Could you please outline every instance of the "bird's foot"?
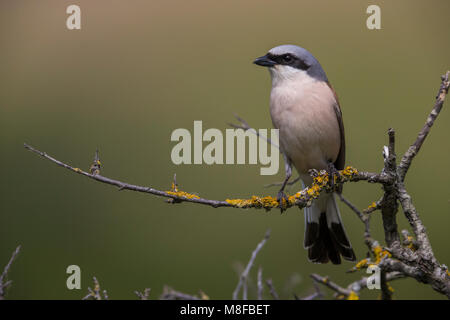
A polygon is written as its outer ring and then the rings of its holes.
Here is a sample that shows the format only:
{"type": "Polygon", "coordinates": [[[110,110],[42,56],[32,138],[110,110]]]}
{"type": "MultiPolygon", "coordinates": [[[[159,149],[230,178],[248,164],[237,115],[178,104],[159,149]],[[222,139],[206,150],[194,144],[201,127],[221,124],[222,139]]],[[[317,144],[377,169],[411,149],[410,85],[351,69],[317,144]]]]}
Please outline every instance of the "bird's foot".
{"type": "Polygon", "coordinates": [[[335,177],[339,179],[340,174],[332,162],[329,162],[328,165],[327,171],[330,183],[330,186],[332,190],[334,189],[335,185],[335,177]]]}
{"type": "Polygon", "coordinates": [[[283,190],[281,190],[278,192],[277,199],[277,200],[279,204],[278,208],[279,207],[282,214],[286,209],[287,207],[288,202],[289,204],[289,199],[287,195],[285,194],[283,190]]]}

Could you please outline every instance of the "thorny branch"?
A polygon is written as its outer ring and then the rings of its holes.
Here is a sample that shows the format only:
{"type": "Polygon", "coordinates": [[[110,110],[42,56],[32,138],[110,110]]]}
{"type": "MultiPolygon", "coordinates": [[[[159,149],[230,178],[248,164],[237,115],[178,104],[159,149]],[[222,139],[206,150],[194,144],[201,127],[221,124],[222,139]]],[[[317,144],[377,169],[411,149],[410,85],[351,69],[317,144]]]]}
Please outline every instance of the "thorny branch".
{"type": "MultiPolygon", "coordinates": [[[[384,161],[384,167],[381,173],[362,172],[350,167],[344,168],[331,182],[326,171],[312,171],[313,181],[311,186],[300,191],[289,197],[284,209],[295,206],[302,208],[310,205],[322,192],[333,192],[343,184],[349,182],[365,181],[381,184],[384,192],[382,198],[374,202],[366,209],[361,212],[346,199],[342,199],[358,216],[365,225],[365,242],[370,251],[371,256],[359,262],[353,269],[358,270],[374,265],[378,266],[382,273],[382,298],[388,299],[392,296],[388,282],[400,278],[411,277],[422,283],[429,284],[436,291],[450,298],[450,274],[446,266],[439,263],[434,255],[427,233],[418,213],[404,184],[404,180],[413,160],[421,148],[443,106],[444,101],[449,89],[449,71],[442,78],[441,83],[434,106],[415,141],[401,158],[398,166],[395,148],[395,132],[392,128],[388,130],[389,142],[383,151],[384,161]],[[370,234],[370,215],[381,209],[386,247],[382,247],[370,234]],[[400,205],[414,235],[402,242],[395,219],[400,205]]],[[[105,177],[100,175],[100,163],[97,152],[90,173],[71,166],[52,157],[46,153],[25,144],[25,148],[60,166],[91,179],[118,187],[121,190],[128,190],[151,194],[171,199],[171,203],[189,202],[216,207],[253,208],[263,208],[267,210],[279,207],[278,201],[272,196],[260,197],[254,196],[250,199],[240,199],[210,200],[178,189],[178,185],[174,182],[170,190],[164,191],[149,187],[135,185],[105,177]]],[[[318,275],[312,275],[313,279],[318,282],[326,285],[340,296],[351,299],[359,298],[359,291],[365,287],[365,277],[343,288],[318,275]]],[[[238,118],[241,124],[232,126],[248,130],[253,129],[242,119],[238,118]]],[[[266,281],[273,296],[276,294],[270,281],[266,281]]]]}

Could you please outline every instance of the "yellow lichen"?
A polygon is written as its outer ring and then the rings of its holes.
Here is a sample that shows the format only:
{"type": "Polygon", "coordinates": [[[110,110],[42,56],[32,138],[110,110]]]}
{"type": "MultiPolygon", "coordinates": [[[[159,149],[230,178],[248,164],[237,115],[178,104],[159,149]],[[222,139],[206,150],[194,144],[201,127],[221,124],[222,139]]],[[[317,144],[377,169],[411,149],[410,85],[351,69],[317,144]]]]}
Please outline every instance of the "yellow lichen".
{"type": "Polygon", "coordinates": [[[394,293],[394,290],[392,286],[391,286],[387,283],[386,282],[388,290],[392,293],[394,293]]]}
{"type": "Polygon", "coordinates": [[[370,210],[375,209],[377,206],[376,202],[371,202],[373,203],[369,205],[367,209],[370,210]]]}
{"type": "Polygon", "coordinates": [[[279,204],[276,198],[269,196],[263,197],[253,196],[249,199],[226,199],[225,201],[236,207],[243,208],[251,207],[262,208],[273,208],[278,206],[279,204]]]}
{"type": "Polygon", "coordinates": [[[370,213],[377,209],[378,206],[376,202],[372,202],[367,208],[362,211],[365,213],[370,213]]]}
{"type": "Polygon", "coordinates": [[[412,236],[408,235],[407,238],[407,247],[413,251],[417,250],[416,249],[414,245],[414,238],[412,236]]]}
{"type": "Polygon", "coordinates": [[[199,199],[200,197],[196,195],[192,194],[182,191],[166,191],[166,193],[177,197],[180,198],[184,198],[182,197],[189,199],[199,199]]]}
{"type": "MultiPolygon", "coordinates": [[[[310,201],[317,199],[320,195],[323,189],[328,187],[329,180],[328,173],[324,170],[322,170],[314,177],[312,185],[304,190],[298,192],[294,195],[290,196],[286,199],[282,199],[281,207],[286,208],[295,205],[298,200],[305,201],[310,205],[310,201]]],[[[281,206],[276,198],[269,196],[263,197],[253,196],[249,199],[226,199],[225,201],[236,207],[243,208],[251,207],[269,209],[281,206]]],[[[349,166],[339,172],[342,178],[341,181],[346,181],[351,179],[358,171],[354,168],[349,166]]],[[[336,177],[335,178],[335,182],[339,182],[336,177]]]]}
{"type": "Polygon", "coordinates": [[[340,174],[347,178],[352,178],[353,176],[358,174],[358,170],[357,169],[350,166],[347,166],[345,169],[340,171],[340,174]]]}
{"type": "Polygon", "coordinates": [[[376,264],[380,263],[382,258],[387,257],[389,258],[392,257],[391,252],[390,254],[387,250],[383,250],[383,248],[382,247],[378,245],[373,248],[373,252],[375,256],[376,259],[375,264],[376,264]]]}
{"type": "Polygon", "coordinates": [[[359,300],[359,296],[355,293],[357,292],[351,291],[347,298],[347,300],[359,300]]]}
{"type": "Polygon", "coordinates": [[[298,194],[291,196],[288,197],[288,203],[291,205],[295,204],[295,202],[298,198],[301,195],[296,195],[298,194]]]}
{"type": "Polygon", "coordinates": [[[357,270],[359,270],[368,266],[368,259],[366,259],[368,258],[364,259],[360,261],[356,264],[354,268],[357,270]]]}
{"type": "Polygon", "coordinates": [[[75,168],[72,170],[78,173],[84,172],[82,170],[78,168],[75,168]]]}

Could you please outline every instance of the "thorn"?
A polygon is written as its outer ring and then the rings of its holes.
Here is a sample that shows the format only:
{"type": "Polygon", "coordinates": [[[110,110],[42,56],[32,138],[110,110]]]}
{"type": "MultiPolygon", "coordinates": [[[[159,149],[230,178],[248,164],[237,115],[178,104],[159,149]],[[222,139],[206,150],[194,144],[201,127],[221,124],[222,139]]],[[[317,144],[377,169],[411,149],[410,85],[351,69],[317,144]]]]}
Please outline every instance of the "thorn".
{"type": "Polygon", "coordinates": [[[90,172],[92,175],[96,175],[100,174],[101,163],[99,157],[99,151],[97,147],[95,154],[93,162],[90,167],[90,172]]]}
{"type": "Polygon", "coordinates": [[[174,173],[173,184],[172,188],[173,190],[171,191],[177,191],[178,187],[177,181],[176,178],[176,173],[174,173]]]}

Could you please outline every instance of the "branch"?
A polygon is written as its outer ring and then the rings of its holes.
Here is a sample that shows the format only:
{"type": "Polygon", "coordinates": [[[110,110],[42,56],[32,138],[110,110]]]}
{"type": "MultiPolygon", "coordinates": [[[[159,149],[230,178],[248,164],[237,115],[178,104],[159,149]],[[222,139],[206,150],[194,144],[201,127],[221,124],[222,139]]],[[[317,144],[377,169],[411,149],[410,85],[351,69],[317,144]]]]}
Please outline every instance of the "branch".
{"type": "Polygon", "coordinates": [[[242,129],[246,131],[248,130],[249,131],[256,135],[257,137],[262,139],[268,143],[274,146],[278,149],[280,149],[278,145],[271,140],[271,139],[260,134],[259,131],[258,131],[250,126],[246,121],[235,114],[235,118],[241,123],[237,125],[232,123],[229,123],[230,126],[237,129],[242,129]]]}
{"type": "MultiPolygon", "coordinates": [[[[334,192],[340,189],[343,183],[362,181],[381,184],[384,192],[383,196],[362,212],[341,195],[341,200],[353,210],[365,225],[365,240],[374,259],[368,258],[359,262],[352,270],[358,270],[372,264],[379,265],[382,273],[382,297],[390,300],[392,293],[387,282],[398,278],[409,277],[430,285],[433,289],[450,298],[450,273],[445,265],[439,263],[434,255],[425,227],[404,185],[405,176],[414,158],[420,150],[441,110],[449,88],[449,71],[442,78],[435,104],[416,140],[405,153],[397,167],[395,147],[395,130],[388,129],[389,144],[383,148],[384,167],[381,173],[361,172],[352,167],[348,167],[338,172],[335,181],[330,181],[327,171],[311,170],[313,184],[289,197],[283,209],[295,206],[302,208],[309,206],[324,192],[334,192]],[[379,209],[381,210],[386,247],[382,247],[370,235],[370,214],[379,209]],[[399,203],[414,233],[413,237],[404,232],[406,240],[401,242],[396,220],[399,203]]],[[[135,185],[105,177],[100,175],[100,162],[97,151],[89,173],[60,161],[26,144],[25,148],[60,166],[94,180],[115,186],[122,190],[127,190],[145,193],[168,198],[171,203],[190,202],[214,207],[253,208],[269,210],[280,206],[276,198],[271,196],[260,197],[254,196],[249,199],[239,199],[213,200],[202,198],[197,195],[179,190],[175,179],[170,190],[163,191],[152,188],[135,185]]],[[[311,275],[314,280],[327,286],[338,294],[349,299],[358,298],[359,291],[366,286],[364,277],[344,288],[318,275],[311,275]]],[[[249,263],[241,276],[238,286],[233,294],[236,299],[239,292],[243,286],[243,297],[247,299],[247,278],[257,253],[267,240],[266,236],[253,253],[249,263]]],[[[241,124],[232,126],[251,131],[259,136],[258,132],[250,127],[246,121],[237,117],[241,124]]],[[[266,281],[273,298],[279,299],[270,279],[266,281]]],[[[261,283],[263,274],[258,274],[258,297],[262,297],[261,283]]],[[[197,297],[175,292],[171,297],[197,297]]],[[[2,290],[7,284],[3,284],[2,290]]],[[[270,143],[270,139],[265,139],[270,143]]]]}
{"type": "MultiPolygon", "coordinates": [[[[317,274],[310,274],[311,278],[318,283],[327,287],[335,292],[335,297],[338,299],[359,300],[359,296],[361,291],[367,287],[367,277],[362,278],[349,284],[347,287],[343,287],[330,280],[328,277],[323,277],[317,274]]],[[[385,280],[386,282],[395,280],[405,278],[406,276],[400,272],[390,272],[385,275],[385,280]]]]}
{"type": "Polygon", "coordinates": [[[209,298],[202,292],[200,292],[202,297],[200,298],[197,296],[184,293],[174,290],[171,288],[165,285],[162,295],[160,296],[160,300],[208,300],[209,298]]]}
{"type": "Polygon", "coordinates": [[[298,300],[313,300],[322,298],[324,295],[320,289],[320,287],[318,286],[316,281],[313,282],[313,283],[315,290],[315,292],[310,295],[298,300]]]}
{"type": "MultiPolygon", "coordinates": [[[[384,184],[383,186],[384,194],[380,204],[385,236],[385,240],[388,246],[392,246],[400,242],[400,237],[397,229],[396,216],[398,209],[397,196],[396,189],[394,184],[384,184]]],[[[395,147],[395,131],[391,127],[388,131],[389,141],[389,146],[384,148],[383,157],[384,155],[384,164],[383,173],[394,179],[396,178],[397,174],[395,147]]]]}
{"type": "MultiPolygon", "coordinates": [[[[27,144],[23,144],[26,149],[68,170],[99,182],[119,187],[119,191],[126,190],[150,194],[171,199],[174,203],[189,202],[213,207],[254,208],[259,209],[263,208],[267,210],[280,207],[276,197],[268,196],[261,197],[255,196],[249,199],[227,199],[223,201],[206,199],[194,194],[179,190],[175,183],[172,184],[172,189],[167,191],[163,191],[150,187],[135,185],[106,177],[96,173],[89,173],[78,168],[69,165],[27,144]]],[[[309,187],[304,189],[289,197],[289,201],[285,205],[285,209],[295,206],[302,208],[311,205],[312,200],[317,199],[322,192],[330,192],[335,190],[340,185],[348,182],[367,181],[370,183],[375,183],[388,184],[392,183],[392,179],[386,175],[368,172],[360,172],[353,167],[348,167],[343,170],[339,171],[339,177],[334,185],[334,189],[332,189],[328,181],[328,173],[324,170],[318,172],[314,179],[314,183],[309,187]]]]}
{"type": "Polygon", "coordinates": [[[12,284],[12,280],[6,280],[10,269],[12,264],[17,257],[20,251],[21,247],[20,244],[13,253],[9,261],[5,267],[1,275],[0,276],[0,300],[4,300],[5,294],[6,289],[12,284]]]}
{"type": "Polygon", "coordinates": [[[266,282],[267,287],[268,285],[270,295],[271,295],[274,300],[279,300],[279,296],[273,285],[272,279],[267,279],[266,282]]]}
{"type": "Polygon", "coordinates": [[[310,274],[311,278],[318,283],[319,283],[325,286],[334,291],[338,294],[347,297],[351,295],[351,290],[342,287],[331,281],[330,281],[328,277],[323,277],[317,274],[310,274]]]}
{"type": "Polygon", "coordinates": [[[233,300],[237,300],[239,292],[243,286],[243,300],[247,300],[247,279],[250,271],[254,263],[254,261],[257,255],[264,245],[269,238],[270,236],[270,229],[268,229],[264,237],[261,242],[257,245],[256,249],[252,252],[251,257],[249,262],[244,270],[241,275],[237,286],[233,293],[233,297],[232,295],[233,300]]]}
{"type": "Polygon", "coordinates": [[[392,300],[393,289],[389,286],[387,279],[387,274],[385,271],[381,271],[380,277],[381,295],[381,300],[392,300]]]}
{"type": "Polygon", "coordinates": [[[366,244],[369,246],[369,250],[372,246],[374,241],[371,236],[370,229],[370,214],[365,211],[361,211],[353,204],[342,195],[342,193],[338,193],[338,195],[341,201],[345,203],[352,211],[354,211],[365,227],[365,231],[364,236],[366,244]]]}
{"type": "Polygon", "coordinates": [[[449,71],[443,77],[434,108],[432,109],[425,125],[420,132],[414,144],[405,152],[399,165],[396,165],[395,142],[395,133],[393,129],[389,129],[389,146],[384,148],[384,168],[381,172],[395,181],[390,184],[383,184],[384,195],[382,199],[373,204],[366,212],[372,212],[377,209],[381,208],[386,243],[388,247],[383,249],[375,240],[370,247],[376,261],[371,262],[369,258],[359,262],[354,269],[359,269],[370,264],[378,265],[381,269],[382,298],[391,299],[392,291],[388,284],[390,274],[394,274],[398,277],[411,277],[422,283],[430,284],[433,289],[450,298],[450,274],[447,267],[439,263],[434,255],[425,227],[422,222],[410,196],[407,192],[403,181],[413,159],[417,154],[424,142],[442,107],[449,88],[449,71]],[[397,229],[396,216],[398,209],[398,202],[402,206],[403,212],[413,231],[416,241],[407,232],[403,232],[407,241],[402,243],[397,229]]]}
{"type": "Polygon", "coordinates": [[[262,274],[262,267],[260,266],[258,270],[257,279],[257,298],[258,300],[262,300],[263,295],[263,291],[262,274]]]}
{"type": "Polygon", "coordinates": [[[402,158],[399,167],[399,174],[402,181],[403,181],[410,166],[414,158],[420,150],[443,106],[446,96],[448,93],[450,84],[449,77],[450,71],[447,71],[446,74],[441,77],[441,83],[436,99],[435,104],[432,110],[427,119],[425,124],[419,133],[415,141],[409,148],[405,153],[402,158]]]}

